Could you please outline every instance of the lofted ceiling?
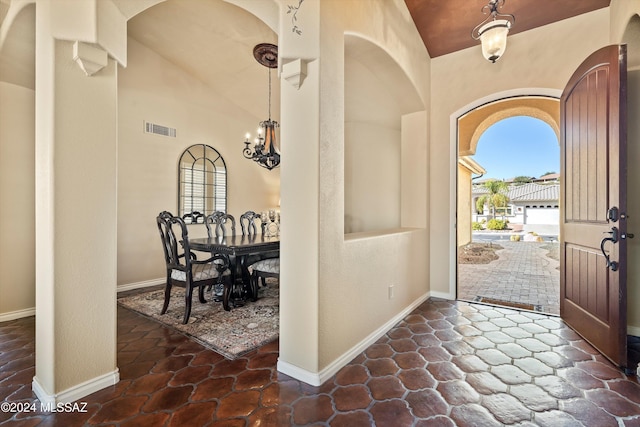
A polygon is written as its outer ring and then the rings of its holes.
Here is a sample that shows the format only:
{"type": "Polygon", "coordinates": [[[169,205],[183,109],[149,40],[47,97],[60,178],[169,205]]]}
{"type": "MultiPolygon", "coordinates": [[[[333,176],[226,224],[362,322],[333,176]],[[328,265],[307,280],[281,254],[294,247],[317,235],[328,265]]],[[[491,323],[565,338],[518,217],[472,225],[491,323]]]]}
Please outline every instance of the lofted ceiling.
{"type": "MultiPolygon", "coordinates": [[[[434,58],[479,44],[479,42],[471,38],[471,30],[487,17],[481,10],[483,6],[487,5],[488,0],[405,0],[414,22],[431,57],[434,58]]],[[[515,23],[509,33],[511,35],[609,6],[611,0],[506,0],[499,12],[515,15],[515,23]]]]}

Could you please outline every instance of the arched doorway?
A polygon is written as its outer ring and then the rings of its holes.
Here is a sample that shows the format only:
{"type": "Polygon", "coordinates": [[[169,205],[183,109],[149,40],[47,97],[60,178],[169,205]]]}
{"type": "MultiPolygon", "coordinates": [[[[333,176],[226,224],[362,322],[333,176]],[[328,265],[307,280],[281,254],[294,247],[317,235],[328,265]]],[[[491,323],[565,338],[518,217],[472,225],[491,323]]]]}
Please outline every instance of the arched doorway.
{"type": "Polygon", "coordinates": [[[558,223],[559,209],[559,151],[558,139],[559,119],[559,103],[557,98],[537,96],[518,96],[485,103],[458,117],[457,241],[458,245],[456,295],[458,299],[515,307],[559,315],[558,223]],[[534,155],[545,143],[531,140],[528,145],[536,148],[521,162],[534,164],[533,169],[520,166],[513,168],[498,166],[494,160],[498,158],[517,165],[525,145],[516,146],[518,139],[525,140],[529,135],[521,134],[537,128],[547,128],[540,136],[554,148],[544,152],[545,156],[553,158],[553,162],[546,163],[541,155],[538,161],[540,170],[535,169],[534,155]],[[511,140],[490,150],[501,150],[488,156],[477,156],[479,143],[484,135],[495,133],[494,129],[509,133],[511,140]]]}

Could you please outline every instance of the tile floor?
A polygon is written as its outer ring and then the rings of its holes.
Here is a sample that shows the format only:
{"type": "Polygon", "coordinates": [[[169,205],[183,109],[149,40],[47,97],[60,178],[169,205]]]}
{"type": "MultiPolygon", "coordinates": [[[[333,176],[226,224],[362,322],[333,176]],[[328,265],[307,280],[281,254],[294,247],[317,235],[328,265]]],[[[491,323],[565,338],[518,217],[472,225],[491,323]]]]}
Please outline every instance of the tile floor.
{"type": "MultiPolygon", "coordinates": [[[[640,386],[635,377],[627,377],[563,324],[559,318],[478,304],[431,299],[423,304],[320,387],[312,387],[277,372],[278,342],[273,342],[240,359],[229,361],[174,331],[124,308],[118,306],[118,362],[121,378],[120,383],[81,399],[88,404],[84,413],[0,413],[0,426],[290,426],[475,426],[640,426],[640,386]]],[[[34,402],[30,382],[34,374],[34,321],[33,317],[0,323],[0,402],[34,402]]]]}

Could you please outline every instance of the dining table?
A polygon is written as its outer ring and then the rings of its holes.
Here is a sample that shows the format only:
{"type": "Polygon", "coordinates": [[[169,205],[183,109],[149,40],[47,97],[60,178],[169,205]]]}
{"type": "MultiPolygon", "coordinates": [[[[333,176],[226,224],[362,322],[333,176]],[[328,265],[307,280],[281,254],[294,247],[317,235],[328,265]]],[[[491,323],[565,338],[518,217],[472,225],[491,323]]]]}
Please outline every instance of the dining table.
{"type": "Polygon", "coordinates": [[[228,256],[229,262],[229,267],[235,280],[241,277],[242,289],[242,295],[251,295],[251,288],[247,261],[250,257],[255,256],[263,258],[271,257],[279,255],[280,240],[279,236],[266,236],[262,234],[247,235],[237,235],[217,236],[198,238],[193,238],[189,239],[190,249],[198,251],[222,254],[228,256]]]}

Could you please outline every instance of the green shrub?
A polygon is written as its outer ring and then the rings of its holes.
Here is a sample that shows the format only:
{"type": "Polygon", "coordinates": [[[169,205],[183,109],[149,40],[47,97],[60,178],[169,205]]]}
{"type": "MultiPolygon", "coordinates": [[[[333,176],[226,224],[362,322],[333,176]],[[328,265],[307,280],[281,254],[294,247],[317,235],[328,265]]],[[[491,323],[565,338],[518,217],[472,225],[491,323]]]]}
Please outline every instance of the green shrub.
{"type": "Polygon", "coordinates": [[[477,222],[472,222],[472,230],[479,231],[484,229],[481,223],[477,222]]]}
{"type": "Polygon", "coordinates": [[[497,219],[492,219],[487,222],[486,228],[490,230],[504,230],[506,227],[506,221],[497,219]]]}

